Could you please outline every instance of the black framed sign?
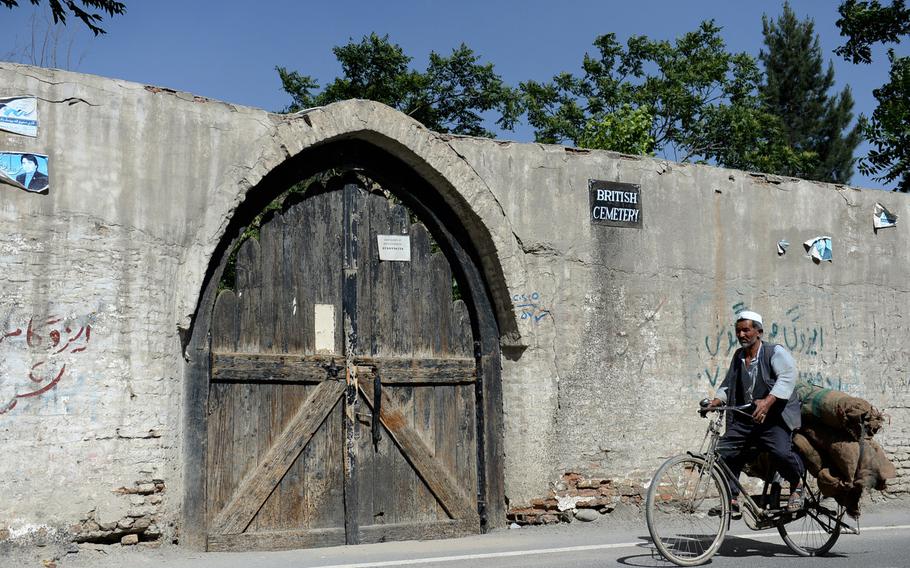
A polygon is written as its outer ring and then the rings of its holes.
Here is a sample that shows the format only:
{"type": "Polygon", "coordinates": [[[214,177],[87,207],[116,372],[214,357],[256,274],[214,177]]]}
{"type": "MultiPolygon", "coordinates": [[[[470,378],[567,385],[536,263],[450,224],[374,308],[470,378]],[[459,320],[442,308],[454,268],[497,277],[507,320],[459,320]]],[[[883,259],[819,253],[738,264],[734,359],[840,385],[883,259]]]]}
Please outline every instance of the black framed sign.
{"type": "Polygon", "coordinates": [[[589,180],[590,208],[590,218],[592,223],[619,227],[636,228],[640,229],[642,225],[642,215],[641,190],[640,185],[598,180],[589,180]]]}

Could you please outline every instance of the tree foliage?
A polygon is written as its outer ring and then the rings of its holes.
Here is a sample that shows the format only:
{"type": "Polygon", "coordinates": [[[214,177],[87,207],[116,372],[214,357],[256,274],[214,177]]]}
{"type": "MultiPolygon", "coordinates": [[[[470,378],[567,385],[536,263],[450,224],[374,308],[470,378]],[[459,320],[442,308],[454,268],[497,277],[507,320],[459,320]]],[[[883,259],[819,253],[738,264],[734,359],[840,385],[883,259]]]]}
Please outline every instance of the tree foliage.
{"type": "Polygon", "coordinates": [[[615,111],[606,113],[601,118],[593,118],[587,121],[578,141],[578,145],[582,147],[600,149],[607,149],[623,153],[637,155],[649,155],[653,153],[655,142],[651,132],[654,117],[652,111],[646,106],[634,108],[626,104],[615,111]]]}
{"type": "MultiPolygon", "coordinates": [[[[88,11],[93,9],[105,12],[111,17],[124,14],[126,10],[125,4],[112,0],[80,0],[81,6],[74,0],[47,0],[55,23],[66,24],[66,18],[70,14],[82,21],[95,35],[107,33],[98,24],[103,21],[103,17],[100,13],[88,11]]],[[[0,0],[1,4],[11,9],[19,6],[18,0],[0,0]]],[[[29,0],[30,3],[37,6],[41,4],[42,0],[29,0]]]]}
{"type": "Polygon", "coordinates": [[[714,21],[704,21],[698,29],[677,39],[675,44],[633,35],[623,47],[612,33],[600,36],[593,42],[600,55],[585,54],[582,66],[584,75],[577,77],[569,73],[558,74],[548,83],[529,81],[521,84],[523,101],[537,141],[547,143],[572,143],[619,151],[638,150],[643,153],[660,152],[678,161],[713,161],[726,166],[747,169],[777,170],[786,166],[796,167],[807,159],[807,155],[786,145],[780,120],[763,108],[757,91],[761,75],[755,60],[744,53],[729,53],[714,21]],[[646,136],[640,122],[646,117],[650,119],[646,136]],[[623,118],[635,118],[637,126],[628,124],[623,118]]]}
{"type": "Polygon", "coordinates": [[[410,68],[411,59],[399,45],[390,42],[387,35],[381,37],[374,33],[357,43],[352,42],[334,48],[333,52],[341,65],[343,73],[319,91],[318,82],[312,77],[277,66],[284,90],[293,98],[286,110],[290,112],[352,98],[368,99],[380,102],[404,112],[435,131],[481,136],[493,136],[485,126],[484,114],[495,111],[500,116],[496,122],[501,128],[512,129],[520,113],[517,94],[504,83],[491,64],[482,64],[471,49],[462,44],[447,57],[431,52],[427,69],[421,72],[410,68]]]}
{"type": "Polygon", "coordinates": [[[815,156],[800,167],[797,163],[773,172],[808,179],[838,183],[847,183],[853,175],[854,153],[861,139],[859,127],[848,129],[853,117],[853,98],[848,87],[835,97],[828,94],[834,84],[834,70],[831,61],[824,70],[820,42],[811,19],[799,20],[789,4],[785,2],[782,15],[776,20],[763,16],[763,32],[765,48],[758,55],[765,68],[765,79],[759,90],[767,112],[780,117],[786,143],[796,151],[815,156]]]}
{"type": "MultiPolygon", "coordinates": [[[[887,183],[897,182],[896,190],[910,193],[910,57],[898,57],[892,48],[887,52],[890,64],[889,82],[873,91],[873,95],[879,104],[870,117],[861,117],[861,127],[872,148],[867,157],[860,161],[859,168],[864,175],[877,176],[873,179],[887,183]]],[[[840,18],[836,24],[847,41],[835,51],[847,60],[856,63],[870,63],[872,59],[872,45],[898,43],[901,39],[910,35],[910,13],[903,0],[895,0],[888,6],[884,6],[876,0],[868,1],[844,0],[839,7],[840,18]]]]}

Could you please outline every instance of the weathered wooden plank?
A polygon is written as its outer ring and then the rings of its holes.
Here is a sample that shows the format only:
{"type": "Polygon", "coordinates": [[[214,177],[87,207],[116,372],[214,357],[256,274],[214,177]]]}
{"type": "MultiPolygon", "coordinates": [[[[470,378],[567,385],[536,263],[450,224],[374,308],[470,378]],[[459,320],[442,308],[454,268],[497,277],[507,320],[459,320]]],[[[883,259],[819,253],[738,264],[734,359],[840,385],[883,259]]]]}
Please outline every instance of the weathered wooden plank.
{"type": "MultiPolygon", "coordinates": [[[[455,443],[456,465],[457,463],[456,475],[465,488],[474,488],[475,493],[479,490],[477,482],[476,405],[475,393],[478,384],[455,386],[456,438],[455,443]]],[[[473,355],[473,338],[469,311],[464,301],[458,300],[453,305],[452,335],[454,340],[452,347],[453,355],[469,356],[473,355]]],[[[472,359],[475,366],[476,375],[476,362],[472,359]]]]}
{"type": "MultiPolygon", "coordinates": [[[[434,300],[433,277],[431,266],[432,253],[430,249],[430,235],[421,223],[413,223],[410,228],[412,248],[411,277],[411,333],[413,337],[413,345],[412,358],[430,358],[439,356],[436,350],[438,331],[436,324],[436,308],[434,300]]],[[[432,388],[416,386],[409,386],[411,391],[412,411],[409,421],[415,432],[431,453],[435,453],[435,421],[434,417],[435,397],[432,388]]],[[[437,500],[432,494],[432,487],[427,491],[416,490],[413,496],[418,508],[418,518],[432,520],[439,518],[437,500]]]]}
{"type": "Polygon", "coordinates": [[[460,299],[452,303],[453,318],[452,319],[452,329],[451,333],[454,341],[451,352],[451,357],[459,357],[470,361],[476,365],[476,361],[474,358],[474,342],[469,310],[466,303],[460,299]]]}
{"type": "Polygon", "coordinates": [[[323,426],[305,448],[298,461],[303,468],[303,479],[305,487],[300,487],[301,491],[305,491],[299,525],[310,528],[344,528],[344,466],[343,462],[344,442],[343,421],[344,409],[340,399],[328,416],[323,426]]]}
{"type": "Polygon", "coordinates": [[[275,345],[276,339],[277,313],[281,308],[279,304],[282,292],[279,277],[284,260],[281,256],[282,226],[283,222],[281,214],[271,213],[266,215],[267,221],[261,225],[259,233],[260,257],[260,281],[259,318],[256,324],[259,337],[259,352],[264,353],[280,352],[275,345]]]}
{"type": "Polygon", "coordinates": [[[214,532],[224,534],[238,534],[244,531],[265,500],[320,426],[341,395],[344,387],[340,381],[326,381],[317,386],[298,411],[257,466],[244,479],[239,485],[229,503],[217,516],[214,523],[214,532]]]}
{"type": "MultiPolygon", "coordinates": [[[[377,303],[374,312],[378,319],[375,348],[369,355],[375,356],[390,355],[394,356],[411,355],[410,310],[412,298],[410,290],[410,263],[397,261],[377,261],[378,275],[374,287],[377,303]]],[[[373,516],[365,525],[385,524],[414,519],[414,499],[415,483],[414,474],[384,427],[381,431],[382,437],[375,454],[373,516]]],[[[387,217],[387,228],[383,234],[396,235],[408,235],[410,226],[407,210],[399,205],[384,204],[382,208],[387,217]]],[[[372,389],[374,378],[372,370],[362,369],[358,376],[365,388],[372,389]]],[[[381,371],[381,376],[391,376],[381,371]]],[[[371,420],[380,420],[374,415],[371,420]]]]}
{"type": "Polygon", "coordinates": [[[304,213],[307,208],[306,201],[294,204],[284,215],[283,236],[282,242],[283,246],[281,256],[283,260],[280,275],[282,291],[276,331],[276,340],[286,353],[307,353],[307,344],[312,345],[314,332],[312,299],[305,283],[305,272],[314,266],[307,264],[307,254],[305,249],[310,247],[307,233],[311,232],[315,220],[305,218],[304,213]]]}
{"type": "Polygon", "coordinates": [[[212,350],[231,351],[236,351],[239,329],[239,313],[238,300],[233,290],[223,290],[218,294],[212,316],[211,331],[212,337],[211,346],[212,350]]]}
{"type": "Polygon", "coordinates": [[[477,520],[453,520],[449,519],[429,522],[411,523],[380,524],[361,527],[361,542],[365,544],[391,541],[410,540],[426,540],[457,537],[477,533],[479,529],[477,520]]]}
{"type": "MultiPolygon", "coordinates": [[[[411,288],[411,262],[386,261],[380,263],[378,287],[380,291],[378,313],[380,317],[380,335],[377,353],[372,359],[411,357],[413,348],[413,339],[411,331],[411,303],[420,299],[414,298],[411,288]]],[[[394,523],[411,522],[418,519],[419,506],[414,496],[421,489],[420,482],[399,449],[387,434],[384,430],[380,450],[384,468],[379,481],[384,485],[378,489],[374,504],[375,515],[381,513],[372,523],[394,523]]],[[[410,222],[408,210],[401,205],[390,205],[389,210],[389,234],[410,236],[410,222]]],[[[386,390],[408,417],[413,414],[411,388],[396,388],[386,390]]],[[[393,370],[380,365],[381,376],[389,381],[397,377],[393,370]]],[[[372,382],[372,371],[367,371],[361,375],[368,384],[372,382]]]]}
{"type": "Polygon", "coordinates": [[[298,269],[295,273],[298,306],[295,320],[296,333],[293,343],[299,347],[294,352],[311,354],[315,352],[315,337],[314,304],[319,303],[333,303],[322,297],[328,292],[322,289],[323,270],[327,272],[335,269],[334,257],[338,256],[337,249],[331,256],[320,259],[317,255],[322,254],[321,241],[325,236],[319,229],[328,230],[332,228],[322,226],[337,223],[335,219],[324,219],[327,196],[319,195],[304,200],[294,208],[296,217],[287,230],[293,230],[294,254],[299,258],[298,269]]]}
{"type": "Polygon", "coordinates": [[[288,354],[228,353],[212,352],[212,381],[237,381],[250,382],[267,381],[290,382],[321,382],[330,378],[326,369],[334,359],[336,367],[342,367],[344,362],[330,356],[323,356],[288,354]]]}
{"type": "MultiPolygon", "coordinates": [[[[452,332],[453,307],[452,296],[452,275],[448,262],[441,252],[435,252],[430,259],[430,281],[431,291],[430,302],[436,318],[436,324],[433,330],[433,350],[435,354],[445,356],[451,353],[452,344],[456,341],[452,332]]],[[[437,384],[429,387],[435,399],[432,419],[434,423],[434,455],[438,462],[448,471],[457,474],[458,466],[456,459],[456,440],[458,431],[456,424],[457,387],[437,384]]],[[[445,513],[437,504],[437,516],[445,519],[445,513]]],[[[462,485],[466,495],[470,495],[471,487],[462,485]]],[[[455,476],[459,482],[465,481],[455,476]]]]}
{"type": "Polygon", "coordinates": [[[208,550],[214,552],[235,552],[264,550],[289,550],[306,548],[343,545],[345,536],[343,528],[326,528],[324,529],[298,530],[262,532],[251,534],[238,534],[234,535],[218,534],[208,536],[208,550]]]}
{"type": "Polygon", "coordinates": [[[428,299],[435,323],[432,336],[433,340],[432,348],[435,355],[445,357],[452,353],[452,344],[453,340],[452,333],[453,304],[452,295],[452,276],[451,269],[447,260],[441,252],[436,252],[430,258],[429,271],[429,282],[431,294],[428,299]]]}
{"type": "MultiPolygon", "coordinates": [[[[344,267],[344,258],[342,252],[344,248],[343,228],[344,210],[343,191],[337,190],[325,194],[316,202],[318,206],[315,219],[316,230],[311,249],[312,257],[307,259],[309,268],[305,273],[313,278],[310,289],[313,293],[312,299],[314,303],[331,305],[335,306],[336,323],[335,328],[335,354],[344,355],[344,339],[342,293],[342,282],[344,267]]],[[[313,306],[309,306],[309,310],[313,311],[313,306]]]]}
{"type": "MultiPolygon", "coordinates": [[[[340,378],[344,379],[344,368],[341,290],[343,270],[343,191],[337,191],[309,194],[300,206],[301,218],[296,222],[300,228],[297,244],[301,261],[301,270],[298,274],[300,285],[301,332],[306,336],[305,353],[315,353],[315,304],[334,305],[335,333],[333,349],[335,366],[341,369],[340,378]]],[[[344,528],[344,403],[338,403],[302,454],[300,460],[303,500],[301,526],[312,528],[344,528]]]]}
{"type": "MultiPolygon", "coordinates": [[[[322,427],[315,433],[300,455],[291,465],[266,503],[273,500],[277,500],[280,523],[273,530],[285,530],[303,528],[310,528],[301,520],[303,516],[302,510],[306,497],[306,485],[303,480],[303,469],[301,463],[306,452],[316,442],[319,435],[325,428],[325,421],[322,427]]],[[[315,385],[297,384],[279,384],[280,399],[277,412],[281,415],[281,423],[276,433],[283,431],[287,424],[307,398],[308,390],[315,389],[315,385]]]]}
{"type": "MultiPolygon", "coordinates": [[[[453,518],[474,521],[477,516],[473,501],[465,496],[461,489],[451,476],[433,456],[432,452],[413,428],[408,425],[400,408],[383,392],[381,419],[387,430],[447,513],[453,518]]],[[[361,387],[361,394],[370,406],[374,409],[372,393],[361,387]]]]}
{"type": "Polygon", "coordinates": [[[233,467],[229,481],[230,490],[228,503],[237,495],[244,479],[250,472],[255,470],[258,459],[258,434],[259,394],[250,384],[239,383],[229,385],[233,395],[233,407],[230,417],[230,421],[232,425],[233,451],[232,461],[233,467]]]}
{"type": "Polygon", "coordinates": [[[378,243],[377,235],[389,235],[389,215],[388,204],[384,197],[362,191],[358,197],[361,222],[358,227],[358,279],[357,302],[358,337],[357,354],[374,355],[379,351],[380,332],[382,315],[380,311],[381,296],[380,267],[378,243]]]}
{"type": "Polygon", "coordinates": [[[380,373],[383,384],[433,383],[450,384],[470,383],[476,381],[476,361],[472,358],[434,358],[358,357],[354,359],[356,365],[360,366],[359,372],[368,373],[371,381],[374,371],[371,367],[375,367],[380,373]]]}
{"type": "Polygon", "coordinates": [[[248,238],[239,248],[236,260],[236,286],[239,308],[239,317],[238,350],[245,352],[260,352],[258,324],[260,320],[259,312],[261,293],[261,252],[259,242],[254,238],[248,238]]]}
{"type": "Polygon", "coordinates": [[[229,385],[212,384],[210,388],[208,400],[207,446],[206,468],[209,473],[206,480],[207,512],[207,523],[211,522],[215,511],[221,510],[230,495],[230,480],[233,470],[233,428],[232,423],[233,409],[232,390],[229,385]]]}
{"type": "MultiPolygon", "coordinates": [[[[275,442],[275,438],[284,428],[281,404],[282,398],[281,389],[286,385],[276,384],[264,384],[255,389],[260,401],[260,410],[258,414],[258,437],[257,456],[265,456],[275,442]]],[[[248,528],[249,532],[268,530],[274,530],[283,528],[281,520],[281,498],[279,491],[273,491],[265,501],[248,528]]],[[[300,390],[301,385],[292,385],[300,390]]]]}
{"type": "Polygon", "coordinates": [[[422,224],[416,223],[411,225],[410,231],[411,245],[411,283],[409,293],[412,299],[411,306],[411,328],[413,351],[415,357],[435,357],[433,332],[435,325],[435,308],[432,304],[433,293],[432,286],[430,239],[429,234],[422,224]]]}

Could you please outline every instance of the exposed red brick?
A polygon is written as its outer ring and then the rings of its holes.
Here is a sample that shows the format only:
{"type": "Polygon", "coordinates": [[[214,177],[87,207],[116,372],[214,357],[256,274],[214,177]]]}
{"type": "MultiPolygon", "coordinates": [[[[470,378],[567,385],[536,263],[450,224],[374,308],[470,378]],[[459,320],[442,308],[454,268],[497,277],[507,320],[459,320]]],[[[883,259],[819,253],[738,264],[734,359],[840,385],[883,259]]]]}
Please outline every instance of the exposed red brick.
{"type": "Polygon", "coordinates": [[[539,509],[550,510],[554,510],[558,508],[558,501],[554,498],[547,498],[543,499],[533,499],[530,503],[533,508],[539,509]]]}

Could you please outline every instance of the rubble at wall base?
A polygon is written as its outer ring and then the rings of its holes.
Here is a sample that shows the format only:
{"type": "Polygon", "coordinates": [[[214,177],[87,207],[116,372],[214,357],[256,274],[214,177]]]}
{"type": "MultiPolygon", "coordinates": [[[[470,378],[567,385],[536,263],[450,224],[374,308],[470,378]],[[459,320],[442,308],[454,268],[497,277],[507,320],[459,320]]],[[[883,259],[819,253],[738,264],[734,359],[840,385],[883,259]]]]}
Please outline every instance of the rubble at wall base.
{"type": "Polygon", "coordinates": [[[599,478],[589,478],[574,472],[567,472],[552,487],[547,497],[530,500],[529,506],[510,509],[507,514],[508,522],[520,525],[532,525],[553,524],[563,522],[571,522],[576,516],[577,511],[595,511],[601,514],[611,513],[619,504],[639,506],[644,502],[645,488],[638,483],[599,478]]]}

